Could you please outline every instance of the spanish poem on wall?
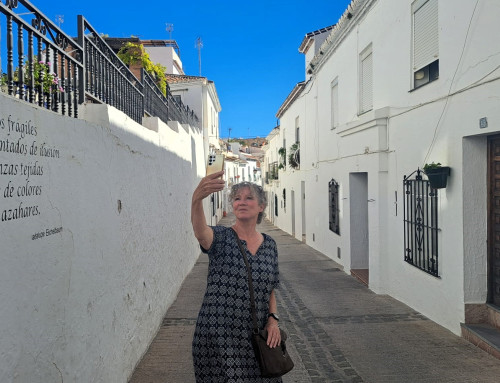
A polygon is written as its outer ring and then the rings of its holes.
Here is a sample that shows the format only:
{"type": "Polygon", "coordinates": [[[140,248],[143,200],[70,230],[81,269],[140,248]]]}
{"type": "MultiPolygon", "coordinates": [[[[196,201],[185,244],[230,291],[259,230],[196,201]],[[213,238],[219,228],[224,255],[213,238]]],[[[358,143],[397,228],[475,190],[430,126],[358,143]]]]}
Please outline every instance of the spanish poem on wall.
{"type": "MultiPolygon", "coordinates": [[[[39,128],[30,120],[25,120],[17,116],[10,115],[0,115],[0,189],[1,212],[0,223],[5,224],[17,220],[25,220],[44,214],[40,204],[41,197],[45,191],[43,179],[48,161],[57,160],[61,157],[59,149],[38,138],[39,128]]],[[[62,228],[49,229],[51,235],[52,231],[61,232],[62,228]]],[[[33,240],[43,236],[39,235],[33,240]]]]}

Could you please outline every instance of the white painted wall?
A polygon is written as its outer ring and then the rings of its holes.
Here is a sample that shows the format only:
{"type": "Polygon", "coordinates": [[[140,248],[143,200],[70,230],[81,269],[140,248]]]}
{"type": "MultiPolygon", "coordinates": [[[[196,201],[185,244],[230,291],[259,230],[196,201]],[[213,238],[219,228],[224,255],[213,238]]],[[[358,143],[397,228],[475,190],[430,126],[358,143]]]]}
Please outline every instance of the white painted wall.
{"type": "MultiPolygon", "coordinates": [[[[500,93],[498,78],[500,59],[494,38],[500,31],[495,15],[500,14],[500,3],[494,0],[484,0],[480,2],[439,0],[439,79],[412,91],[411,44],[411,1],[389,0],[384,1],[358,0],[352,20],[343,20],[340,39],[327,51],[322,58],[304,58],[316,64],[314,73],[301,95],[280,118],[280,132],[286,132],[287,147],[292,144],[295,118],[299,114],[301,123],[301,170],[280,172],[280,180],[265,186],[270,195],[280,195],[283,188],[295,190],[295,236],[301,239],[300,181],[306,182],[306,242],[341,264],[346,272],[356,265],[352,257],[351,239],[361,233],[351,231],[349,174],[363,172],[368,174],[368,223],[370,288],[376,292],[393,296],[454,332],[459,333],[466,303],[484,303],[486,298],[487,249],[486,244],[487,191],[486,182],[487,159],[486,136],[500,133],[500,112],[495,95],[500,93]],[[447,188],[439,191],[439,256],[440,278],[433,277],[404,262],[403,207],[403,176],[432,161],[452,166],[452,173],[447,188]],[[373,52],[373,110],[359,116],[359,55],[370,44],[373,52]],[[328,229],[328,183],[333,177],[340,185],[340,236],[328,229]],[[338,128],[331,130],[331,85],[334,80],[338,83],[338,128]],[[488,128],[480,129],[478,120],[483,117],[488,117],[488,128]]],[[[292,231],[291,212],[287,209],[274,218],[274,223],[288,232],[292,231]]],[[[266,163],[273,162],[283,137],[274,137],[266,153],[266,163]]]]}
{"type": "Polygon", "coordinates": [[[18,143],[27,149],[26,155],[0,150],[0,163],[18,171],[0,175],[0,211],[5,212],[32,207],[30,217],[0,221],[0,264],[0,323],[0,382],[125,382],[151,342],[167,309],[174,300],[184,278],[192,268],[199,254],[199,248],[192,232],[189,215],[191,193],[205,170],[202,133],[182,126],[167,126],[154,117],[145,122],[149,129],[139,125],[114,108],[103,105],[88,105],[80,109],[81,119],[64,117],[0,94],[0,140],[18,143]],[[9,131],[9,121],[36,127],[30,134],[9,131]],[[26,184],[38,187],[38,195],[18,197],[16,192],[26,184]],[[40,156],[41,146],[58,151],[55,158],[40,156]],[[21,167],[35,166],[38,172],[29,176],[21,174],[21,167]],[[37,154],[29,151],[37,147],[37,154]]]}
{"type": "Polygon", "coordinates": [[[180,73],[176,65],[174,65],[174,61],[182,70],[182,61],[173,47],[163,46],[145,46],[144,48],[149,55],[152,62],[161,64],[166,67],[167,73],[179,75],[185,73],[180,73]]]}
{"type": "Polygon", "coordinates": [[[213,82],[207,80],[206,78],[201,77],[192,80],[174,83],[169,84],[171,90],[174,95],[180,95],[183,103],[196,113],[204,130],[204,134],[207,150],[210,146],[220,150],[219,135],[219,115],[221,108],[217,93],[213,82]]]}

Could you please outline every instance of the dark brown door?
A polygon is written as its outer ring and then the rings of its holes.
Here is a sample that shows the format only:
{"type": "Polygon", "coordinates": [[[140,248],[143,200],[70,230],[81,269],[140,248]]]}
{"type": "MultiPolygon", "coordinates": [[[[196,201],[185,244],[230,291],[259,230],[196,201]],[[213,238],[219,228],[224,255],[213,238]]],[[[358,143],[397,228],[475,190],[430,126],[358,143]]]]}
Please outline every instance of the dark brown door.
{"type": "Polygon", "coordinates": [[[500,136],[494,136],[489,138],[489,230],[488,237],[489,249],[488,265],[489,272],[488,276],[489,302],[500,307],[500,136]]]}

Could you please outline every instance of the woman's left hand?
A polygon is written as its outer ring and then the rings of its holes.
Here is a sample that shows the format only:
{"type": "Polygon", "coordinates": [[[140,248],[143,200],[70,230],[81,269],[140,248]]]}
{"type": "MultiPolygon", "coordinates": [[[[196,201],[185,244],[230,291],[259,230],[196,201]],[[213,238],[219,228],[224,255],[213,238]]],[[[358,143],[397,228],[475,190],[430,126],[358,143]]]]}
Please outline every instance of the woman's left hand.
{"type": "Polygon", "coordinates": [[[271,348],[275,348],[275,347],[280,345],[281,340],[281,336],[279,328],[278,323],[275,319],[271,318],[269,318],[266,326],[267,334],[268,334],[267,341],[267,345],[271,348]]]}

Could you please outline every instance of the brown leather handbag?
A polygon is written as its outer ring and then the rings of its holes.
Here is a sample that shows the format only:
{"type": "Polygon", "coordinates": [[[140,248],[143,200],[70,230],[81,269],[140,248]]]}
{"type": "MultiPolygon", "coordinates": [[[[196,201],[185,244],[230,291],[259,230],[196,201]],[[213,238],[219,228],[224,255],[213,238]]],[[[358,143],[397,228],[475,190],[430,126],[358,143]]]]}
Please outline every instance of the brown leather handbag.
{"type": "Polygon", "coordinates": [[[236,232],[233,230],[236,236],[237,242],[244,259],[247,270],[253,326],[252,339],[252,343],[257,361],[259,365],[262,377],[268,378],[279,377],[287,373],[293,369],[294,364],[287,351],[286,344],[287,335],[285,331],[280,328],[281,340],[280,345],[274,348],[270,348],[267,344],[267,330],[259,330],[257,322],[254,294],[251,269],[243,246],[236,232]]]}

